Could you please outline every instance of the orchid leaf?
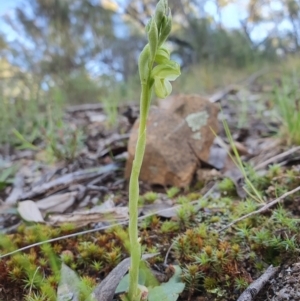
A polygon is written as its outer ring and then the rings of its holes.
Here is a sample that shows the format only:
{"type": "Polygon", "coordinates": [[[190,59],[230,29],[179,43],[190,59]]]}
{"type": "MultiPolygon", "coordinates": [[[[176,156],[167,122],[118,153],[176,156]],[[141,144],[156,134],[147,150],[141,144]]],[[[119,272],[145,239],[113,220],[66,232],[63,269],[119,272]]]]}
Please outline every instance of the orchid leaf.
{"type": "Polygon", "coordinates": [[[176,301],[178,298],[180,293],[184,290],[185,286],[185,285],[181,280],[180,276],[181,272],[182,272],[180,267],[178,266],[173,266],[175,270],[175,272],[173,276],[169,279],[169,281],[153,288],[149,288],[148,301],[176,301]]]}

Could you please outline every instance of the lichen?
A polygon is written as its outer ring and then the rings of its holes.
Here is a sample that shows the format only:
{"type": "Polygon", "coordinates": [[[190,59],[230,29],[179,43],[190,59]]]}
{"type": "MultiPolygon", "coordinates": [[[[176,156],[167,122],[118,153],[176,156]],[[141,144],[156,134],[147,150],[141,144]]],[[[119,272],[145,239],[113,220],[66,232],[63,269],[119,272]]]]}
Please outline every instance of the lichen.
{"type": "Polygon", "coordinates": [[[185,119],[188,125],[191,129],[194,133],[195,132],[201,129],[201,127],[206,125],[209,117],[208,113],[205,111],[200,111],[200,112],[189,114],[185,119]]]}
{"type": "Polygon", "coordinates": [[[193,140],[194,139],[197,140],[201,140],[201,133],[199,132],[195,133],[192,135],[193,140]]]}

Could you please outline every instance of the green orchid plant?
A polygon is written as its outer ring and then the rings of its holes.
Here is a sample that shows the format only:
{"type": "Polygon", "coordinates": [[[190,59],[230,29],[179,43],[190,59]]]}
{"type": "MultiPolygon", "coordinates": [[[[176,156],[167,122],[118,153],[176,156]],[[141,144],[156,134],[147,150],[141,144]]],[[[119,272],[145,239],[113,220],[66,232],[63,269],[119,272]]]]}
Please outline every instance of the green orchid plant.
{"type": "Polygon", "coordinates": [[[164,44],[171,31],[172,23],[172,19],[170,10],[167,0],[160,0],[156,7],[154,16],[150,20],[146,27],[148,38],[148,43],[142,51],[139,57],[139,71],[141,84],[140,115],[138,137],[132,168],[129,186],[129,210],[130,214],[129,227],[129,231],[131,254],[131,265],[129,271],[129,287],[128,296],[130,301],[140,301],[141,297],[141,292],[138,286],[139,269],[141,257],[141,247],[140,240],[138,236],[138,218],[139,176],[144,155],[146,143],[146,126],[147,118],[150,106],[153,88],[157,97],[161,98],[165,98],[171,93],[172,89],[170,82],[175,80],[180,74],[180,66],[174,61],[170,60],[170,53],[164,44]]]}

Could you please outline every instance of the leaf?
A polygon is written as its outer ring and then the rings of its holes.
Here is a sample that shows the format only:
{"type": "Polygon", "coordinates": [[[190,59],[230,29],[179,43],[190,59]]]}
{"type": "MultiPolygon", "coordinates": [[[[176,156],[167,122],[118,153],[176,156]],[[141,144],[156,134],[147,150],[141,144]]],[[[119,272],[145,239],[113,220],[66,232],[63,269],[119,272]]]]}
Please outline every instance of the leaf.
{"type": "Polygon", "coordinates": [[[80,280],[77,274],[71,269],[66,265],[62,262],[61,271],[61,278],[57,291],[57,301],[78,301],[79,299],[79,294],[80,280]]]}
{"type": "MultiPolygon", "coordinates": [[[[116,289],[115,293],[119,294],[120,293],[128,292],[129,286],[129,274],[126,274],[122,279],[116,289]]],[[[146,280],[145,275],[140,269],[139,272],[139,277],[138,284],[144,286],[146,280]]]]}
{"type": "Polygon", "coordinates": [[[12,131],[13,133],[16,137],[17,138],[22,142],[21,146],[19,146],[19,149],[26,149],[35,150],[39,150],[38,147],[37,147],[30,142],[26,140],[26,139],[18,130],[14,129],[12,131]]]}
{"type": "Polygon", "coordinates": [[[39,222],[43,223],[45,222],[41,213],[38,207],[35,202],[34,202],[30,200],[26,200],[28,201],[23,201],[18,204],[18,211],[20,215],[22,218],[23,219],[29,222],[39,222]]]}
{"type": "MultiPolygon", "coordinates": [[[[155,277],[151,272],[147,265],[144,261],[141,261],[140,263],[139,276],[138,284],[140,285],[149,287],[150,286],[158,285],[158,282],[155,277]]],[[[129,274],[128,274],[124,276],[117,287],[115,293],[118,293],[127,292],[129,287],[129,274]]]]}
{"type": "MultiPolygon", "coordinates": [[[[122,292],[126,291],[128,289],[129,279],[127,281],[128,276],[123,277],[128,270],[130,266],[130,258],[126,258],[118,264],[100,284],[96,287],[91,295],[91,299],[98,301],[112,301],[115,293],[122,292]],[[119,290],[119,285],[122,281],[121,288],[119,290]],[[126,279],[123,281],[124,277],[126,279]]],[[[142,256],[142,260],[146,260],[153,257],[158,255],[158,252],[153,254],[145,254],[142,256]]]]}
{"type": "Polygon", "coordinates": [[[181,280],[180,276],[181,272],[181,268],[178,266],[173,266],[175,270],[175,272],[173,276],[169,279],[169,281],[153,288],[149,288],[149,290],[148,301],[176,301],[178,298],[180,293],[184,290],[185,286],[185,285],[181,280]]]}
{"type": "Polygon", "coordinates": [[[11,178],[15,173],[17,169],[17,166],[13,165],[5,169],[0,170],[0,190],[2,190],[6,188],[6,187],[12,183],[12,179],[11,178]]]}
{"type": "Polygon", "coordinates": [[[159,283],[158,281],[149,267],[149,264],[145,261],[141,261],[140,264],[140,272],[142,276],[140,276],[144,278],[144,283],[141,282],[140,284],[142,284],[146,286],[147,287],[153,287],[159,285],[159,283]]]}
{"type": "Polygon", "coordinates": [[[6,182],[11,183],[11,181],[9,181],[9,178],[14,175],[17,169],[17,166],[13,165],[3,170],[1,170],[0,178],[0,182],[6,182]]]}

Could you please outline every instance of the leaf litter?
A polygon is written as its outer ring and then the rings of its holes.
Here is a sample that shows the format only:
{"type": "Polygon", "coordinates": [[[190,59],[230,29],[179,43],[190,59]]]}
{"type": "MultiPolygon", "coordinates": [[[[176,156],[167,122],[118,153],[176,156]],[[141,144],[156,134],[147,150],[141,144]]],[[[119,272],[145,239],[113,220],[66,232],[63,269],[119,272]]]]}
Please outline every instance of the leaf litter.
{"type": "MultiPolygon", "coordinates": [[[[102,226],[113,225],[119,222],[123,225],[128,220],[127,197],[127,185],[124,179],[124,162],[127,157],[127,146],[130,128],[137,117],[138,105],[132,104],[119,106],[119,116],[117,125],[107,128],[105,115],[102,105],[91,104],[69,107],[66,111],[67,118],[75,122],[86,126],[86,136],[85,145],[73,162],[68,161],[49,164],[36,161],[37,152],[14,150],[9,154],[2,154],[7,166],[22,166],[13,177],[7,176],[1,180],[0,203],[0,228],[5,234],[8,228],[12,234],[17,230],[13,226],[19,226],[24,221],[36,223],[45,223],[51,228],[71,222],[75,225],[76,232],[87,227],[94,230],[102,226]]],[[[267,174],[270,166],[277,163],[284,168],[299,171],[299,161],[300,151],[299,147],[285,148],[273,134],[274,120],[265,116],[261,118],[258,111],[258,101],[264,98],[264,92],[257,91],[258,74],[243,85],[233,85],[209,97],[212,102],[219,102],[222,108],[220,115],[220,129],[223,129],[221,119],[225,119],[229,126],[236,147],[244,164],[251,164],[255,170],[267,174]],[[247,114],[237,105],[247,98],[247,114]],[[268,126],[269,121],[273,127],[268,126]]],[[[231,150],[225,131],[221,130],[210,150],[210,158],[208,162],[202,162],[202,166],[195,173],[202,183],[201,187],[194,189],[198,194],[195,202],[191,202],[198,213],[200,209],[202,216],[196,224],[206,219],[212,219],[216,215],[221,216],[222,207],[208,208],[199,204],[199,197],[209,191],[208,201],[227,193],[218,190],[218,183],[228,176],[234,184],[236,201],[245,198],[243,175],[228,155],[231,150]]],[[[165,254],[172,243],[180,240],[181,235],[175,232],[166,239],[157,237],[153,215],[165,222],[172,222],[178,220],[178,211],[185,203],[179,203],[172,198],[168,198],[164,187],[152,187],[145,183],[141,183],[142,195],[150,189],[157,190],[158,198],[152,203],[141,203],[140,218],[141,231],[145,245],[156,243],[161,254],[165,254]],[[148,233],[146,221],[151,218],[152,230],[148,233]]],[[[292,284],[280,282],[281,276],[288,268],[297,266],[297,260],[286,260],[283,270],[272,275],[275,280],[267,279],[272,285],[265,289],[261,287],[257,290],[258,296],[245,299],[242,290],[232,291],[234,297],[227,300],[233,300],[240,296],[240,300],[264,300],[266,295],[273,300],[278,300],[274,297],[283,292],[287,293],[292,284]]],[[[288,202],[286,206],[298,217],[300,209],[294,202],[288,202]]],[[[204,291],[197,294],[208,300],[216,300],[212,289],[205,295],[204,291]]],[[[106,282],[113,265],[96,278],[106,282]]],[[[215,223],[215,229],[221,230],[231,222],[226,220],[219,224],[215,223]]],[[[169,263],[176,260],[176,248],[170,251],[169,263]]],[[[180,300],[192,300],[188,293],[184,293],[180,300]]],[[[182,257],[181,266],[190,265],[190,259],[185,263],[182,257]]],[[[189,190],[182,191],[183,196],[189,196],[189,190]]],[[[259,280],[257,272],[252,275],[259,280]]],[[[157,269],[156,263],[151,268],[157,269]]],[[[71,245],[64,247],[72,249],[71,245]]],[[[121,256],[126,258],[126,252],[121,256]]],[[[116,286],[119,279],[113,283],[116,286]]],[[[8,292],[4,286],[3,292],[8,292]]],[[[109,299],[113,296],[111,290],[109,299]]],[[[150,266],[153,259],[149,259],[150,266]]],[[[294,284],[293,291],[297,290],[294,284]]],[[[252,289],[250,284],[248,292],[252,289]]],[[[275,127],[280,127],[278,122],[275,127]]],[[[72,294],[77,291],[72,289],[72,294]]],[[[205,199],[200,197],[200,201],[205,199]]],[[[126,273],[126,269],[121,274],[126,273]]]]}

